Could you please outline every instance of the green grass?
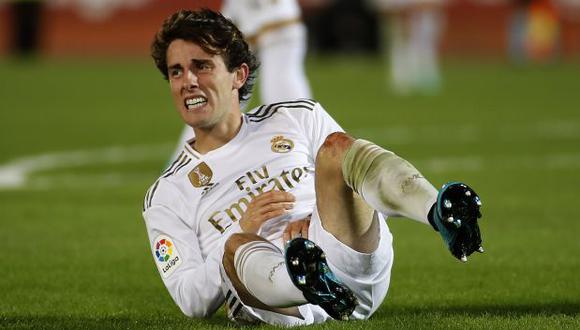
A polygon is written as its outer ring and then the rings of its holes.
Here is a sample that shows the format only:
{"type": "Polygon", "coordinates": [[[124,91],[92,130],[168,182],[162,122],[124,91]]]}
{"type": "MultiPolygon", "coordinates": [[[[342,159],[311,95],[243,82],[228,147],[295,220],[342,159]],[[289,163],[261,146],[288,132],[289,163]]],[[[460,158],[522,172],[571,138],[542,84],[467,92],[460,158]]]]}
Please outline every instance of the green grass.
{"type": "MultiPolygon", "coordinates": [[[[404,156],[419,167],[437,186],[449,179],[462,179],[474,186],[484,201],[482,227],[487,254],[474,256],[466,265],[455,261],[444,248],[438,236],[426,226],[411,221],[395,219],[388,221],[395,237],[395,260],[389,293],[382,306],[369,322],[326,323],[313,329],[459,328],[537,329],[580,328],[580,226],[577,203],[580,178],[580,99],[578,95],[580,64],[514,68],[502,63],[447,62],[444,68],[445,87],[440,95],[407,97],[391,95],[385,83],[383,62],[373,57],[310,58],[307,66],[316,97],[346,129],[361,137],[368,138],[404,156]]],[[[79,150],[97,151],[115,146],[133,153],[128,157],[104,161],[97,156],[93,163],[39,170],[30,175],[27,187],[0,191],[0,235],[2,258],[0,273],[0,328],[234,328],[221,311],[210,320],[191,320],[182,315],[165,290],[151,258],[140,212],[142,197],[167,160],[181,128],[165,83],[148,61],[53,61],[21,62],[2,60],[0,64],[0,167],[22,157],[79,150]]]]}

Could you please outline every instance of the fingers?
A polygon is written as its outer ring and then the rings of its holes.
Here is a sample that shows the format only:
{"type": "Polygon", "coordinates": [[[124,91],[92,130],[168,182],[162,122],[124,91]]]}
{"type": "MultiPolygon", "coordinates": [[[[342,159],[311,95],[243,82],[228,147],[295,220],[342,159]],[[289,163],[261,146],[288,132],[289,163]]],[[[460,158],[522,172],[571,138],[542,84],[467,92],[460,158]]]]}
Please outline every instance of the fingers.
{"type": "Polygon", "coordinates": [[[294,207],[295,197],[290,193],[279,191],[269,191],[258,196],[252,200],[248,206],[247,212],[251,215],[254,221],[263,222],[274,217],[280,216],[294,207]]]}
{"type": "Polygon", "coordinates": [[[295,198],[293,194],[281,191],[269,191],[262,194],[256,196],[249,204],[249,208],[262,208],[267,207],[273,205],[289,205],[294,204],[295,198]]]}
{"type": "Polygon", "coordinates": [[[302,234],[302,226],[303,220],[299,220],[288,224],[285,230],[284,231],[283,236],[284,242],[287,242],[295,238],[299,237],[303,237],[302,234]]]}
{"type": "Polygon", "coordinates": [[[304,222],[301,228],[301,235],[302,237],[307,239],[308,237],[308,230],[310,223],[310,217],[308,217],[308,219],[304,221],[304,222]]]}
{"type": "Polygon", "coordinates": [[[257,207],[261,207],[268,204],[277,203],[294,203],[295,199],[294,195],[290,193],[281,191],[269,191],[255,197],[251,202],[250,205],[253,205],[257,207]]]}
{"type": "Polygon", "coordinates": [[[245,233],[246,232],[257,233],[262,224],[267,221],[285,214],[294,207],[295,197],[290,193],[282,191],[269,191],[255,197],[249,204],[240,221],[240,225],[245,233]]]}
{"type": "Polygon", "coordinates": [[[310,216],[306,217],[306,218],[289,223],[283,233],[283,239],[285,243],[297,237],[308,238],[308,230],[310,223],[310,216]]]}

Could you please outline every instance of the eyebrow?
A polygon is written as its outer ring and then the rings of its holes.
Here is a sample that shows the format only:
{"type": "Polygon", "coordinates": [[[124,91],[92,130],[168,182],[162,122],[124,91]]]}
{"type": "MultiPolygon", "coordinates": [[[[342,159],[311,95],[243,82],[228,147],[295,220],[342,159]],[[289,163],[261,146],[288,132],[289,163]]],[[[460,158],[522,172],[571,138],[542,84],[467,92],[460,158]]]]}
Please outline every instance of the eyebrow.
{"type": "MultiPolygon", "coordinates": [[[[212,59],[192,59],[191,62],[192,63],[195,65],[206,64],[211,64],[213,67],[214,63],[212,59]]],[[[170,66],[168,66],[168,71],[172,69],[183,69],[183,67],[178,63],[177,63],[170,66]]]]}
{"type": "Polygon", "coordinates": [[[209,59],[192,59],[192,61],[191,62],[196,65],[203,64],[213,64],[213,60],[209,59]]]}
{"type": "Polygon", "coordinates": [[[179,69],[183,67],[179,64],[173,64],[175,65],[168,66],[168,70],[175,69],[179,69]]]}

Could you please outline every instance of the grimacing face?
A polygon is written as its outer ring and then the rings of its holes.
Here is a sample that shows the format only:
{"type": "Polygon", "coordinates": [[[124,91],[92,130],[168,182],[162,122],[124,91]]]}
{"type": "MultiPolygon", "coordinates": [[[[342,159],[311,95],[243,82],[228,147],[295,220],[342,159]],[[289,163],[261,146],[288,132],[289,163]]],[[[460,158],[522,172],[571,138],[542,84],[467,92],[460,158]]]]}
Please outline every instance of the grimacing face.
{"type": "Polygon", "coordinates": [[[192,42],[181,39],[176,39],[170,43],[166,53],[168,76],[173,100],[177,109],[185,123],[194,128],[211,128],[225,121],[233,106],[238,101],[238,90],[245,81],[245,77],[240,77],[239,69],[229,72],[222,57],[218,55],[208,54],[198,45],[192,42]]]}

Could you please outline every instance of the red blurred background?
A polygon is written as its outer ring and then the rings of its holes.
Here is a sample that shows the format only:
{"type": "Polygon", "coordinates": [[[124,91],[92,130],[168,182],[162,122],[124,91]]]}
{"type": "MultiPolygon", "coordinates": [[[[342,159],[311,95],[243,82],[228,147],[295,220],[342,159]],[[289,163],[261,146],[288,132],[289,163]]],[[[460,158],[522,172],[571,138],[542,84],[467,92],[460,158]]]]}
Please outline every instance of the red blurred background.
{"type": "MultiPolygon", "coordinates": [[[[137,8],[119,8],[104,20],[89,20],[84,17],[72,6],[45,6],[40,16],[39,50],[42,55],[55,56],[147,55],[151,39],[162,20],[178,8],[208,7],[219,10],[221,1],[217,0],[196,1],[188,0],[153,0],[137,8]]],[[[509,2],[499,2],[485,3],[469,1],[453,1],[446,6],[447,22],[442,42],[442,52],[446,55],[469,56],[486,56],[497,57],[506,55],[508,23],[514,8],[509,2]]],[[[559,53],[563,57],[567,58],[580,56],[580,19],[566,19],[560,19],[559,53]]],[[[0,6],[0,55],[8,54],[12,36],[12,16],[10,6],[5,3],[0,6]]],[[[306,19],[325,10],[309,1],[301,1],[306,19]]]]}

